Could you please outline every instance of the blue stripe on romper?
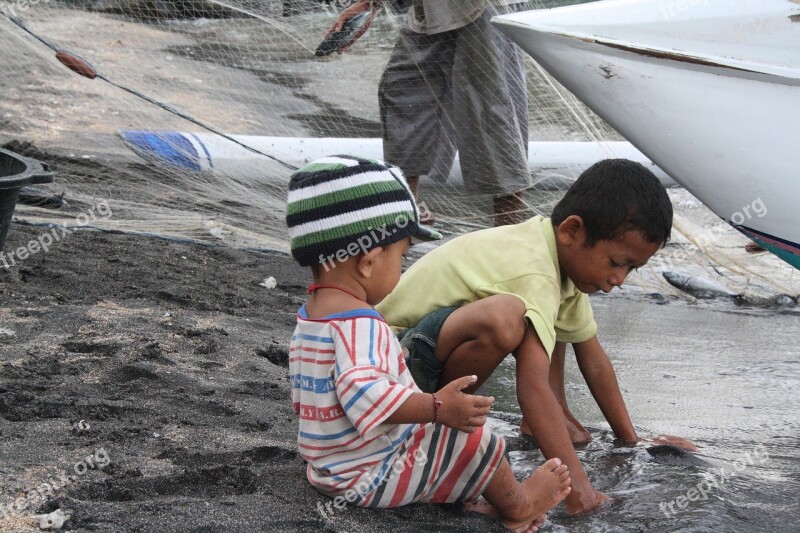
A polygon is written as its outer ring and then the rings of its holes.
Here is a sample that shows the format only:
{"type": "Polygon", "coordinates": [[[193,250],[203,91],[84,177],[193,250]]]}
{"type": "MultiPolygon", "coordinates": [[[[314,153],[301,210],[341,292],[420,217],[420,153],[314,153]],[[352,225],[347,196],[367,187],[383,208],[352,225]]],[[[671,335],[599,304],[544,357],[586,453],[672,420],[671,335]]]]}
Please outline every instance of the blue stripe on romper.
{"type": "Polygon", "coordinates": [[[434,460],[437,446],[440,441],[442,430],[444,426],[440,424],[435,424],[435,428],[429,444],[429,448],[427,452],[427,457],[428,459],[426,463],[419,483],[414,496],[415,501],[419,498],[429,480],[430,473],[433,467],[435,461],[434,460]]]}
{"type": "Polygon", "coordinates": [[[345,412],[357,401],[361,398],[365,392],[373,386],[380,382],[378,381],[372,381],[372,382],[360,389],[347,403],[344,407],[345,412]]]}
{"type": "MultiPolygon", "coordinates": [[[[367,455],[357,458],[351,458],[335,463],[324,465],[320,468],[326,469],[330,469],[333,467],[338,466],[350,462],[358,462],[368,457],[389,452],[395,450],[398,444],[404,441],[408,438],[409,434],[413,428],[411,425],[403,434],[383,449],[371,452],[367,455]]],[[[385,463],[388,459],[384,459],[385,463]]]]}
{"type": "Polygon", "coordinates": [[[334,434],[317,434],[304,432],[300,431],[299,435],[306,438],[317,440],[334,440],[355,432],[356,432],[356,428],[352,427],[341,432],[334,434]]]}
{"type": "Polygon", "coordinates": [[[300,374],[295,374],[290,376],[290,379],[292,383],[292,388],[299,389],[316,393],[321,394],[332,392],[335,388],[333,377],[317,378],[300,374]]]}
{"type": "Polygon", "coordinates": [[[374,331],[375,321],[370,319],[370,335],[369,354],[369,358],[370,362],[373,366],[375,365],[374,352],[374,331]]]}

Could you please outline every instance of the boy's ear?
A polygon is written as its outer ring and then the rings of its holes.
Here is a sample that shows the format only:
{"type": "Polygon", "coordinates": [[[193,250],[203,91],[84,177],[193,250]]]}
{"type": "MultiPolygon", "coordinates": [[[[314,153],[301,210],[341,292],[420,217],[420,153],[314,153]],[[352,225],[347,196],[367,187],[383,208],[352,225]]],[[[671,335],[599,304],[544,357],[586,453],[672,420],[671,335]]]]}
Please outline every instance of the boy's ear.
{"type": "Polygon", "coordinates": [[[357,270],[364,278],[370,278],[374,271],[377,257],[384,252],[384,247],[378,246],[363,254],[358,257],[357,270]]]}
{"type": "Polygon", "coordinates": [[[585,232],[585,226],[581,217],[577,215],[571,215],[562,221],[556,229],[556,238],[564,244],[571,244],[581,240],[580,238],[581,234],[585,232]]]}

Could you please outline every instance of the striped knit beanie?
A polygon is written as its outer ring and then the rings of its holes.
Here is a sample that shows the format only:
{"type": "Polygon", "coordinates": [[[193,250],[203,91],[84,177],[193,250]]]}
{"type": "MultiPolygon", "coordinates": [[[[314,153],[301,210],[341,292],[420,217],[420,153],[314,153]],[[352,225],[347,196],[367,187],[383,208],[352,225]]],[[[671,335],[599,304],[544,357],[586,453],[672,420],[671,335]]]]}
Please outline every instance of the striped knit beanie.
{"type": "Polygon", "coordinates": [[[347,257],[357,255],[379,246],[386,246],[410,236],[418,240],[427,241],[441,239],[441,234],[419,224],[419,211],[402,172],[397,168],[380,161],[344,155],[322,158],[295,172],[290,178],[286,216],[292,254],[301,266],[343,260],[347,257]]]}

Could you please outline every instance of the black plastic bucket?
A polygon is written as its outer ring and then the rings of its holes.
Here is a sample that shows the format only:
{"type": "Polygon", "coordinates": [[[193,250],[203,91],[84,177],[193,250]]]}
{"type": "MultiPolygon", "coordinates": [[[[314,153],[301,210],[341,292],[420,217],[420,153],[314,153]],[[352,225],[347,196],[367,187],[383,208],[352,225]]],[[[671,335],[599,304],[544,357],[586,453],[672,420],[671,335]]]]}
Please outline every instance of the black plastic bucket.
{"type": "Polygon", "coordinates": [[[0,149],[0,251],[2,250],[14,211],[18,196],[21,188],[32,184],[48,183],[53,181],[53,174],[45,164],[33,159],[24,157],[4,149],[0,149]]]}

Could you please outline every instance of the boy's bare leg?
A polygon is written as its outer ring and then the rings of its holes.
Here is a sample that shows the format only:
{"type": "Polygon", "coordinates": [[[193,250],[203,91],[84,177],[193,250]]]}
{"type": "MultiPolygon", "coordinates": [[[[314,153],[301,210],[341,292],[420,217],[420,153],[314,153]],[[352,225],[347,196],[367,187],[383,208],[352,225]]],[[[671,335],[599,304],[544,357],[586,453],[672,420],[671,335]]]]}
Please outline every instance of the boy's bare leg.
{"type": "Polygon", "coordinates": [[[523,211],[525,207],[521,191],[515,193],[496,196],[493,200],[494,202],[495,224],[496,227],[507,225],[511,225],[519,223],[523,221],[523,211]]]}
{"type": "Polygon", "coordinates": [[[454,311],[444,323],[441,329],[434,352],[437,358],[444,363],[443,372],[438,385],[442,386],[457,378],[468,375],[476,375],[478,379],[475,385],[463,390],[471,394],[486,380],[505,357],[517,348],[524,338],[527,325],[524,318],[525,308],[521,300],[513,295],[495,295],[465,305],[454,311]]]}
{"type": "Polygon", "coordinates": [[[565,425],[563,411],[549,385],[549,358],[535,332],[524,319],[524,304],[517,297],[510,295],[495,295],[465,305],[453,312],[443,324],[434,353],[445,366],[438,386],[442,386],[459,377],[474,375],[478,377],[476,384],[463,391],[471,393],[479,387],[510,352],[514,352],[517,364],[517,393],[521,409],[530,424],[542,452],[549,458],[560,457],[569,468],[574,482],[574,489],[567,500],[567,510],[572,513],[586,511],[601,504],[609,498],[593,488],[576,454],[565,425]]]}
{"type": "MultiPolygon", "coordinates": [[[[548,379],[552,390],[563,411],[568,432],[573,444],[585,444],[592,441],[591,434],[579,423],[571,413],[568,406],[565,393],[565,379],[564,375],[566,351],[566,343],[557,342],[552,355],[548,379]]],[[[524,417],[520,426],[520,433],[533,437],[532,433],[524,417]]]]}
{"type": "Polygon", "coordinates": [[[501,519],[507,528],[514,530],[536,531],[546,518],[545,513],[554,507],[568,495],[571,489],[568,468],[558,459],[551,459],[540,466],[527,478],[521,482],[517,482],[510,465],[505,457],[483,494],[488,503],[471,503],[464,505],[467,510],[495,516],[501,519]]]}
{"type": "Polygon", "coordinates": [[[568,513],[586,512],[611,499],[593,487],[576,453],[565,424],[563,411],[550,386],[549,380],[550,360],[544,346],[533,328],[528,326],[524,340],[515,351],[516,367],[517,395],[521,411],[528,422],[543,456],[550,458],[559,457],[569,468],[572,481],[572,490],[566,501],[568,513]]]}
{"type": "MultiPolygon", "coordinates": [[[[419,176],[407,176],[406,180],[411,190],[414,199],[419,203],[419,176]]],[[[426,209],[427,210],[420,210],[420,223],[428,225],[433,224],[436,220],[432,212],[426,209]]]]}

